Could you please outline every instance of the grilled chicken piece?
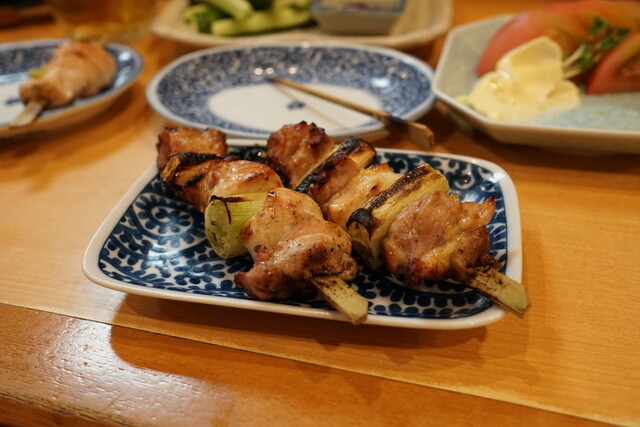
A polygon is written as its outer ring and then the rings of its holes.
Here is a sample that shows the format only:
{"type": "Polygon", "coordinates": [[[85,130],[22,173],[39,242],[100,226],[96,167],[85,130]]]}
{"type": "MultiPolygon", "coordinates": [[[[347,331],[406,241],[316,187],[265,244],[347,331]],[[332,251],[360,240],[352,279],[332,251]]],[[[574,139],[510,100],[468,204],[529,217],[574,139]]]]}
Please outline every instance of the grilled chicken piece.
{"type": "Polygon", "coordinates": [[[497,267],[497,262],[489,253],[490,240],[487,225],[495,211],[495,199],[489,199],[481,203],[461,202],[457,196],[437,192],[430,196],[412,202],[397,216],[383,242],[383,261],[388,270],[395,275],[404,274],[406,283],[410,285],[418,284],[422,279],[435,280],[453,279],[467,282],[475,273],[473,269],[480,266],[497,267]]]}
{"type": "Polygon", "coordinates": [[[268,249],[274,247],[296,226],[313,218],[322,218],[322,214],[318,205],[310,198],[303,194],[283,188],[275,188],[268,193],[263,206],[244,226],[241,233],[243,243],[255,261],[260,261],[259,250],[263,247],[268,249]]]}
{"type": "MultiPolygon", "coordinates": [[[[197,153],[210,155],[223,156],[227,153],[226,134],[219,130],[215,129],[199,130],[183,127],[166,127],[160,135],[156,146],[158,154],[157,159],[157,165],[159,170],[163,170],[170,157],[184,153],[197,153]]],[[[198,157],[193,155],[190,157],[198,157]]]]}
{"type": "Polygon", "coordinates": [[[395,181],[399,179],[402,175],[393,172],[388,164],[379,164],[363,170],[348,181],[346,185],[339,191],[334,193],[321,207],[326,219],[337,224],[346,230],[346,223],[352,213],[357,209],[363,206],[366,202],[391,186],[395,181]]]}
{"type": "Polygon", "coordinates": [[[282,182],[274,170],[263,164],[244,160],[237,160],[215,159],[176,172],[171,182],[179,195],[186,201],[192,204],[202,213],[207,206],[212,196],[225,197],[248,193],[265,192],[275,187],[282,187],[282,182]]]}
{"type": "Polygon", "coordinates": [[[26,81],[19,86],[19,93],[23,103],[36,102],[50,108],[66,105],[75,99],[91,96],[99,92],[103,88],[110,85],[116,72],[116,64],[114,58],[102,47],[90,41],[84,40],[76,40],[64,43],[56,50],[52,58],[42,67],[43,75],[26,81]]]}
{"type": "Polygon", "coordinates": [[[246,223],[241,234],[243,244],[250,252],[254,260],[254,265],[249,271],[236,274],[234,280],[236,284],[252,295],[263,300],[286,299],[297,293],[308,293],[315,292],[315,288],[309,282],[313,276],[324,275],[328,276],[335,275],[345,280],[352,280],[358,272],[358,266],[351,256],[351,243],[350,236],[338,226],[322,219],[321,211],[317,205],[309,196],[284,188],[276,188],[268,192],[263,208],[246,223]]]}
{"type": "Polygon", "coordinates": [[[267,143],[267,164],[273,168],[287,180],[289,188],[296,188],[309,173],[335,149],[335,143],[332,137],[326,134],[324,129],[318,127],[314,124],[308,124],[304,121],[297,124],[286,125],[269,136],[267,143]]]}

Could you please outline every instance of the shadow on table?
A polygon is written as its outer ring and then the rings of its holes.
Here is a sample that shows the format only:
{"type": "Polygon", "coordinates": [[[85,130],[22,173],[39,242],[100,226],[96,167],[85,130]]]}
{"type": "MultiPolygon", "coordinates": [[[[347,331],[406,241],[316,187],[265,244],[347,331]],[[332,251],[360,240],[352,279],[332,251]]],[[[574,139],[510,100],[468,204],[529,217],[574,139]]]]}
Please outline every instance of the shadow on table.
{"type": "MultiPolygon", "coordinates": [[[[172,336],[304,362],[364,373],[374,373],[380,376],[426,385],[442,374],[446,379],[448,371],[475,371],[488,365],[501,366],[501,360],[521,360],[527,349],[528,335],[528,321],[511,315],[492,326],[461,330],[432,330],[397,328],[368,325],[353,326],[345,322],[302,317],[176,301],[164,300],[132,295],[128,295],[123,301],[112,323],[172,336]]],[[[484,374],[469,379],[469,384],[485,384],[503,380],[484,374]]],[[[535,370],[527,367],[525,382],[537,381],[535,370]]],[[[519,375],[519,370],[511,370],[508,376],[519,375]]]]}

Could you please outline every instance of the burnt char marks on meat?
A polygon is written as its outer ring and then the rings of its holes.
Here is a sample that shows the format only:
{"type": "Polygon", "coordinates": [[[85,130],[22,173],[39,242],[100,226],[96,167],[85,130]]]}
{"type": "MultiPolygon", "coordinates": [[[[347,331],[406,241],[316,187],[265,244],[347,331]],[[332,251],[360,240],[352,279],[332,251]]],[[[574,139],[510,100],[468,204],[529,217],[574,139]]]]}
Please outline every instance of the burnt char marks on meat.
{"type": "MultiPolygon", "coordinates": [[[[169,160],[173,156],[182,153],[196,153],[219,156],[225,156],[227,152],[226,133],[216,129],[199,130],[183,127],[166,127],[159,136],[156,146],[158,154],[157,159],[157,163],[158,169],[162,171],[169,160]]],[[[188,154],[187,161],[193,163],[199,159],[188,154]]]]}
{"type": "Polygon", "coordinates": [[[324,162],[310,174],[306,178],[301,185],[296,188],[296,191],[303,192],[307,194],[315,200],[318,204],[322,205],[336,193],[340,191],[350,180],[361,172],[363,169],[345,154],[333,157],[324,162]]]}
{"type": "Polygon", "coordinates": [[[340,191],[349,181],[364,170],[363,168],[369,166],[375,157],[375,150],[370,144],[363,140],[356,137],[350,137],[333,152],[330,156],[311,171],[296,188],[296,191],[303,192],[309,195],[318,203],[322,205],[334,195],[340,191]]]}
{"type": "Polygon", "coordinates": [[[182,197],[202,212],[209,203],[211,196],[226,197],[250,193],[265,192],[273,188],[282,186],[281,180],[275,172],[267,166],[259,163],[243,160],[235,160],[219,159],[206,162],[193,168],[179,172],[176,176],[174,182],[184,182],[182,189],[182,197]]]}
{"type": "Polygon", "coordinates": [[[313,124],[308,124],[303,121],[296,124],[284,126],[277,131],[272,133],[268,139],[266,148],[267,154],[267,164],[278,172],[288,183],[289,188],[296,188],[304,177],[318,164],[327,157],[335,149],[335,142],[323,129],[313,124]]]}

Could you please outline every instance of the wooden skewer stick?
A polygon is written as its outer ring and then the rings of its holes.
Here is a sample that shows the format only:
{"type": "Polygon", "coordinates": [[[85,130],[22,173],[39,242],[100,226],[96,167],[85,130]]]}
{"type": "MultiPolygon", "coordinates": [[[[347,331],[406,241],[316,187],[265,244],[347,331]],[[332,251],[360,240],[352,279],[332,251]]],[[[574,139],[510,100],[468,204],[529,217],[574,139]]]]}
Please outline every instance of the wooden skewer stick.
{"type": "Polygon", "coordinates": [[[377,120],[383,123],[386,130],[392,135],[408,139],[424,147],[429,148],[434,144],[434,136],[432,131],[426,126],[420,123],[409,121],[393,116],[386,112],[367,107],[347,100],[330,95],[306,86],[293,81],[277,77],[268,77],[269,81],[288,86],[309,94],[373,117],[377,120]]]}
{"type": "Polygon", "coordinates": [[[44,102],[30,101],[16,117],[10,122],[9,127],[17,127],[26,126],[32,123],[36,119],[46,106],[44,102]]]}
{"type": "Polygon", "coordinates": [[[334,307],[339,312],[348,319],[351,324],[356,325],[363,323],[367,319],[369,303],[366,299],[351,288],[349,284],[337,276],[316,276],[311,279],[311,283],[317,288],[326,301],[334,307]]]}

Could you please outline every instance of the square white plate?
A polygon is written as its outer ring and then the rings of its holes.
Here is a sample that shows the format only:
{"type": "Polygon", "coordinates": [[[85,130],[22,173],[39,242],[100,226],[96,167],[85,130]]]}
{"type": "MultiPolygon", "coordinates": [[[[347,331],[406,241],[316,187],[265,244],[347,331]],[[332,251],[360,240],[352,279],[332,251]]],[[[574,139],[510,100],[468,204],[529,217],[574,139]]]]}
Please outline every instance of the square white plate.
{"type": "MultiPolygon", "coordinates": [[[[96,233],[86,251],[82,266],[87,277],[98,284],[123,292],[160,298],[335,320],[345,319],[319,297],[276,302],[261,301],[251,297],[233,284],[233,274],[251,267],[250,257],[240,257],[228,260],[219,259],[211,250],[205,235],[202,215],[193,207],[167,191],[158,179],[157,167],[153,163],[117,204],[96,233]]],[[[430,329],[460,329],[484,326],[503,318],[505,311],[471,289],[462,285],[445,282],[431,282],[412,288],[406,287],[380,270],[373,272],[364,268],[351,285],[370,302],[367,324],[430,329]]],[[[519,210],[516,192],[511,180],[504,170],[491,162],[463,156],[425,153],[412,151],[379,149],[378,160],[389,164],[397,172],[404,173],[425,161],[444,173],[450,183],[451,191],[465,201],[481,201],[494,195],[496,201],[496,212],[489,225],[492,255],[503,264],[502,271],[515,280],[522,280],[522,254],[519,210]]],[[[239,151],[245,157],[261,152],[255,141],[230,141],[230,151],[239,151]]]]}

